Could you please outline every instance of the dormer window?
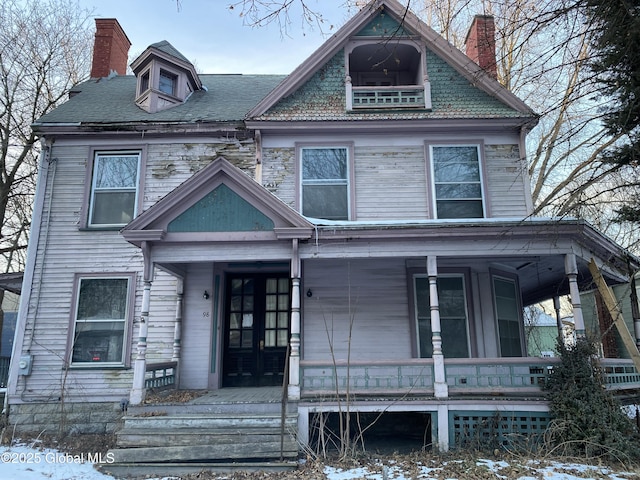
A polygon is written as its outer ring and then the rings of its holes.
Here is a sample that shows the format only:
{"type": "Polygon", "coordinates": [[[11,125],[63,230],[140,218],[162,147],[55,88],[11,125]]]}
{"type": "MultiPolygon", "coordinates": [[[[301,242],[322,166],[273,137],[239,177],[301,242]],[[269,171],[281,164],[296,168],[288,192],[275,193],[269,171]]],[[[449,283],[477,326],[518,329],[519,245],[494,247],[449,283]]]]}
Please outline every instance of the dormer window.
{"type": "Polygon", "coordinates": [[[139,93],[140,95],[149,90],[150,84],[150,79],[149,81],[150,74],[149,70],[140,77],[140,82],[139,93]]]}
{"type": "Polygon", "coordinates": [[[160,70],[159,85],[159,90],[164,93],[174,96],[176,95],[177,75],[172,74],[166,71],[167,70],[160,70]]]}
{"type": "Polygon", "coordinates": [[[346,58],[347,82],[347,110],[391,108],[400,109],[412,108],[431,109],[430,87],[426,74],[424,50],[413,42],[394,39],[393,41],[385,40],[354,41],[347,50],[346,58]]]}
{"type": "Polygon", "coordinates": [[[193,92],[204,89],[193,65],[168,42],[163,41],[152,45],[139,57],[131,65],[132,69],[138,80],[138,94],[135,101],[138,106],[149,113],[155,113],[184,103],[193,92]]]}

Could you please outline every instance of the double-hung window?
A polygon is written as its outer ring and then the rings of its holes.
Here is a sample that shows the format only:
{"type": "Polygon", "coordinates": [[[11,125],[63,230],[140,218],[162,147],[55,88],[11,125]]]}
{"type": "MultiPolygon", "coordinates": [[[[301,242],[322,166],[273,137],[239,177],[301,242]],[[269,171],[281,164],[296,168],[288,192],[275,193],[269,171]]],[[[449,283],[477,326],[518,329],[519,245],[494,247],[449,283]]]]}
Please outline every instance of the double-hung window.
{"type": "Polygon", "coordinates": [[[521,311],[519,304],[519,293],[516,281],[512,279],[495,276],[493,278],[493,285],[495,312],[498,325],[500,348],[500,353],[502,357],[521,357],[523,352],[522,345],[521,324],[522,326],[521,311]]]}
{"type": "MultiPolygon", "coordinates": [[[[437,277],[438,300],[443,353],[446,358],[469,358],[469,343],[466,295],[463,275],[448,275],[437,277]]],[[[414,275],[415,309],[419,342],[419,355],[423,358],[430,358],[433,354],[431,315],[431,305],[429,285],[429,279],[425,274],[414,275]]]]}
{"type": "Polygon", "coordinates": [[[125,345],[130,315],[133,283],[133,275],[122,275],[124,276],[94,277],[82,276],[78,278],[73,323],[73,333],[71,363],[74,366],[90,365],[111,366],[124,366],[126,351],[125,345]]]}
{"type": "Polygon", "coordinates": [[[349,147],[303,147],[299,150],[301,169],[301,208],[302,214],[308,217],[332,220],[348,220],[350,208],[350,194],[349,190],[350,176],[350,170],[349,147]]]}
{"type": "Polygon", "coordinates": [[[125,226],[136,216],[137,195],[141,158],[140,151],[128,151],[126,152],[96,152],[93,165],[89,214],[89,226],[98,227],[125,226]]]}
{"type": "Polygon", "coordinates": [[[483,185],[480,151],[480,145],[430,145],[431,172],[433,181],[433,195],[436,217],[440,219],[461,218],[484,218],[483,185]]]}
{"type": "Polygon", "coordinates": [[[159,81],[159,85],[158,87],[161,92],[174,96],[176,96],[178,76],[164,70],[160,70],[159,81]]]}

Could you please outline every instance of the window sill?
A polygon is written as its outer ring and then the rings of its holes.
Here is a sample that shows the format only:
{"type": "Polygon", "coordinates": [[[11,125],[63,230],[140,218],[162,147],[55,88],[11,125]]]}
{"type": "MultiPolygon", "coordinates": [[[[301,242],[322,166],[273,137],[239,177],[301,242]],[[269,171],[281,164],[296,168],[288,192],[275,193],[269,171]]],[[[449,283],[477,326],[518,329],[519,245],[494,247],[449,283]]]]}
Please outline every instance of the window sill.
{"type": "Polygon", "coordinates": [[[96,363],[91,365],[71,365],[63,368],[63,370],[94,370],[98,369],[103,370],[131,370],[131,366],[119,365],[100,365],[96,363]]]}
{"type": "Polygon", "coordinates": [[[127,225],[122,225],[120,226],[86,226],[80,227],[79,226],[78,231],[114,231],[118,232],[119,231],[127,225]]]}

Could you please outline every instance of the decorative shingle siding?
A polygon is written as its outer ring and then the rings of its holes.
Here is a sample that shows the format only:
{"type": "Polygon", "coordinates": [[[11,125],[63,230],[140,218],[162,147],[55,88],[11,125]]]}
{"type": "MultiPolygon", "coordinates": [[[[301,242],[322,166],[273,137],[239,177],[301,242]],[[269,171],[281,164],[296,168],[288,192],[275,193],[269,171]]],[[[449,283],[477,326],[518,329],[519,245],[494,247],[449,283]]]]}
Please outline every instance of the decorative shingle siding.
{"type": "Polygon", "coordinates": [[[409,32],[401,25],[387,14],[383,12],[381,12],[368,24],[355,35],[361,37],[372,36],[376,37],[403,36],[409,36],[414,34],[409,32]]]}
{"type": "Polygon", "coordinates": [[[346,111],[346,99],[344,50],[340,50],[302,86],[291,95],[281,101],[258,119],[263,120],[290,121],[332,121],[435,119],[469,119],[522,117],[523,114],[505,105],[495,98],[473,85],[448,64],[432,52],[427,50],[427,69],[431,85],[433,107],[431,111],[423,110],[389,110],[346,111]]]}

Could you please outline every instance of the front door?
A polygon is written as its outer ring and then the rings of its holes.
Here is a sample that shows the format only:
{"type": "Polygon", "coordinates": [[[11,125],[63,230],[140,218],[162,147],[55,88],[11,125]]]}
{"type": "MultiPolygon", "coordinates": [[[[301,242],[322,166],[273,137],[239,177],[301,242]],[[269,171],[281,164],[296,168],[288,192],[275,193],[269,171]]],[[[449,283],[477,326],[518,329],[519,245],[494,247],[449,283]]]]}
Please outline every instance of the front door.
{"type": "Polygon", "coordinates": [[[231,274],[227,277],[225,301],[225,338],[223,366],[223,387],[239,386],[263,386],[282,385],[289,337],[290,303],[290,281],[287,273],[274,273],[272,274],[231,274]]]}

